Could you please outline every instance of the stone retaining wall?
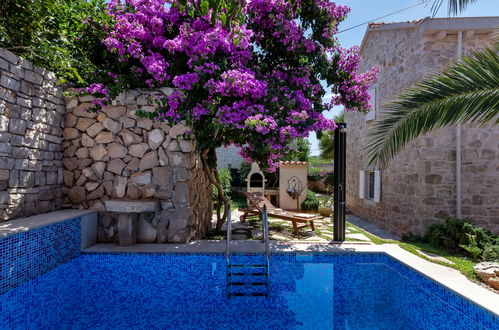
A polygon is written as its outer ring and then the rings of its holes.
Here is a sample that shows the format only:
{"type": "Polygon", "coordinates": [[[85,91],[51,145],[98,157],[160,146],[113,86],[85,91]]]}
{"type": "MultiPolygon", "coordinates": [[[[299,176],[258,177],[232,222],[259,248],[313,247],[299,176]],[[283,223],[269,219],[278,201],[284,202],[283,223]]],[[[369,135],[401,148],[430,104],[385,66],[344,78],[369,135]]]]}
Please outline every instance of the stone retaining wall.
{"type": "Polygon", "coordinates": [[[63,87],[56,85],[57,80],[54,74],[23,59],[4,49],[0,48],[0,221],[9,220],[19,217],[57,210],[62,207],[63,200],[61,188],[63,180],[62,148],[65,107],[64,108],[63,87]]]}
{"type": "MultiPolygon", "coordinates": [[[[89,112],[92,98],[88,96],[78,97],[67,97],[66,102],[67,113],[64,134],[64,190],[67,194],[66,203],[70,206],[105,211],[105,201],[113,199],[160,200],[162,208],[160,218],[169,227],[164,235],[165,228],[158,228],[159,224],[153,221],[146,225],[151,227],[148,231],[149,242],[185,242],[203,237],[209,228],[211,217],[211,189],[208,179],[202,169],[202,164],[184,125],[177,125],[173,127],[147,119],[139,118],[134,113],[139,107],[144,110],[152,109],[148,104],[148,98],[157,94],[169,95],[173,90],[165,88],[160,91],[130,90],[125,93],[111,106],[100,112],[89,112]]],[[[116,223],[109,217],[101,217],[99,232],[99,241],[117,241],[116,223]]]]}

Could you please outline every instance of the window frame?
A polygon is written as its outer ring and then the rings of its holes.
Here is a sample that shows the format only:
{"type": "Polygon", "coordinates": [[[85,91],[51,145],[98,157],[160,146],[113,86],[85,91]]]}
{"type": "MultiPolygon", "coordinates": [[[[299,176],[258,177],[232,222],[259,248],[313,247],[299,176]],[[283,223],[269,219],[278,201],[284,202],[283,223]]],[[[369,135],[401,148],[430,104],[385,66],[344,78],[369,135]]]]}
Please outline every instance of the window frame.
{"type": "Polygon", "coordinates": [[[381,171],[378,169],[362,169],[359,174],[359,198],[365,200],[376,203],[381,203],[381,171]],[[368,190],[372,189],[372,191],[368,190]]]}
{"type": "Polygon", "coordinates": [[[367,170],[365,176],[366,180],[365,189],[365,198],[370,200],[374,200],[375,196],[376,175],[374,170],[367,170]]]}

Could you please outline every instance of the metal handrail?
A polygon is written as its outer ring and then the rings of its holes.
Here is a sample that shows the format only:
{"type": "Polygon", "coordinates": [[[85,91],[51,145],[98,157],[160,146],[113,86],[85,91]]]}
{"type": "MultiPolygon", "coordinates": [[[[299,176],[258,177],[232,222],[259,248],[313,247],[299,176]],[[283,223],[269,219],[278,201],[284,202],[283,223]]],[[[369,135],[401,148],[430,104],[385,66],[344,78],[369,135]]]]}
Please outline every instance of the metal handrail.
{"type": "Polygon", "coordinates": [[[267,207],[265,204],[262,211],[262,224],[263,238],[265,245],[265,249],[266,257],[267,261],[268,261],[270,257],[269,252],[269,231],[268,216],[267,207]]]}
{"type": "Polygon", "coordinates": [[[226,244],[226,258],[227,262],[229,262],[230,256],[230,250],[231,232],[231,216],[230,205],[229,203],[227,218],[227,225],[226,244]]]}
{"type": "MultiPolygon", "coordinates": [[[[262,225],[263,239],[263,243],[265,243],[265,251],[267,262],[270,258],[269,237],[269,231],[268,214],[266,205],[264,205],[262,212],[262,225]]],[[[230,204],[227,216],[227,222],[226,245],[226,259],[228,263],[230,259],[230,252],[231,230],[231,217],[230,204]]]]}

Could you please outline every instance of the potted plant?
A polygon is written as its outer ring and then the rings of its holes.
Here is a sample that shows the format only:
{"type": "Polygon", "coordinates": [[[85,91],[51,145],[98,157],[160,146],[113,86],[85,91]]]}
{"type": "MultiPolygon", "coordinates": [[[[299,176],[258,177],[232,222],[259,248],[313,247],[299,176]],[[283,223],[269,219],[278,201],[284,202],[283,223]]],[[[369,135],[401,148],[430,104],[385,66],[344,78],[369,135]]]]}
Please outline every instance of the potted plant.
{"type": "Polygon", "coordinates": [[[323,197],[319,198],[319,206],[318,211],[320,215],[327,217],[327,216],[331,216],[333,212],[332,210],[333,198],[328,196],[321,196],[323,197]]]}
{"type": "Polygon", "coordinates": [[[310,190],[307,190],[307,194],[305,199],[301,206],[301,210],[305,212],[306,213],[313,213],[317,212],[319,205],[319,201],[315,193],[310,190]]]}

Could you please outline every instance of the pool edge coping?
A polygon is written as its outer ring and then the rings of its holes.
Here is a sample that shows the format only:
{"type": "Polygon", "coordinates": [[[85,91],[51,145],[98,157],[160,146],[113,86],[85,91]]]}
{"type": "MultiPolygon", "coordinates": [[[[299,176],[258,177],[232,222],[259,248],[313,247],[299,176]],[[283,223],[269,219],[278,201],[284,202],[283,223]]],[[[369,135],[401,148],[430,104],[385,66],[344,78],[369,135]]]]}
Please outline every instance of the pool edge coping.
{"type": "Polygon", "coordinates": [[[73,219],[79,218],[98,213],[94,210],[64,209],[60,210],[39,214],[27,217],[19,218],[7,221],[0,222],[0,239],[39,228],[51,225],[73,219]]]}
{"type": "Polygon", "coordinates": [[[418,273],[434,281],[443,287],[481,307],[487,311],[499,317],[499,295],[471,281],[458,270],[428,261],[417,256],[396,245],[383,252],[389,256],[418,273]]]}

